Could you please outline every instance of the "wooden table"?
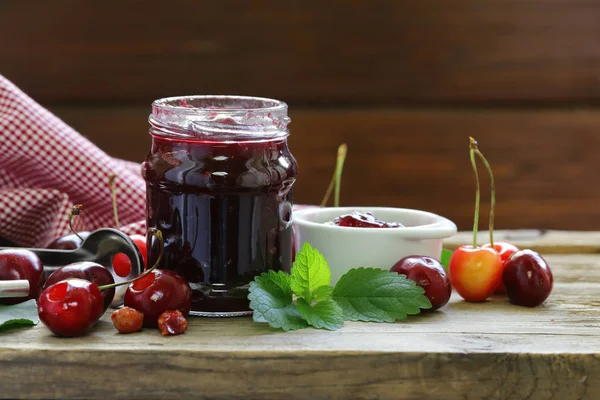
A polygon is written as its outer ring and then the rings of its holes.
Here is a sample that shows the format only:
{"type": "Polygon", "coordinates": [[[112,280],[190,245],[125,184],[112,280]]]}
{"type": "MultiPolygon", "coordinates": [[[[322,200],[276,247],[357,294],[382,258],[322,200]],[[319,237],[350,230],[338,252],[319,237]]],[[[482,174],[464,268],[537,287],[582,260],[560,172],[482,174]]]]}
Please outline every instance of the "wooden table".
{"type": "MultiPolygon", "coordinates": [[[[534,239],[525,237],[514,241],[544,250],[555,276],[555,287],[549,299],[541,306],[531,309],[511,305],[501,297],[477,304],[465,303],[455,292],[449,304],[438,312],[426,314],[393,324],[351,323],[334,332],[310,329],[284,333],[253,322],[248,318],[218,320],[190,318],[188,333],[174,337],[162,337],[155,329],[128,335],[116,334],[107,314],[87,337],[64,339],[53,337],[43,325],[0,335],[0,398],[104,398],[307,399],[454,399],[599,399],[600,395],[600,257],[600,233],[552,232],[534,239]],[[588,253],[560,254],[574,249],[588,253]],[[563,238],[555,244],[547,239],[563,238]]],[[[452,248],[470,236],[460,234],[445,245],[452,248]]]]}

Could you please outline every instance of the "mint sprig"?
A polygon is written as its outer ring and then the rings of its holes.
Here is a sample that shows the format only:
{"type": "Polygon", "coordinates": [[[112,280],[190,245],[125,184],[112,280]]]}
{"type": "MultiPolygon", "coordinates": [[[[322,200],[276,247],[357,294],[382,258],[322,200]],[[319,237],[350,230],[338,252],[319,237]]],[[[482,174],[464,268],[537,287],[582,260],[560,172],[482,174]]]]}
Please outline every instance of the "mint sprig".
{"type": "Polygon", "coordinates": [[[301,298],[297,300],[297,309],[308,324],[316,328],[324,328],[330,330],[335,330],[343,326],[344,320],[344,315],[343,311],[335,300],[328,298],[316,303],[313,305],[308,304],[304,299],[301,298]]]}
{"type": "Polygon", "coordinates": [[[408,279],[403,275],[381,269],[369,268],[357,268],[349,271],[340,278],[332,293],[332,297],[342,309],[346,320],[370,322],[393,322],[404,319],[409,315],[419,314],[421,310],[431,308],[431,303],[424,295],[424,290],[413,281],[408,279]]]}
{"type": "Polygon", "coordinates": [[[267,322],[272,328],[280,328],[286,331],[298,329],[307,327],[307,323],[300,314],[293,303],[292,293],[289,282],[290,276],[281,271],[277,272],[271,270],[266,273],[264,273],[254,279],[250,284],[248,298],[250,301],[250,307],[254,310],[253,315],[254,322],[267,322]]]}
{"type": "Polygon", "coordinates": [[[272,327],[286,331],[304,328],[311,326],[321,329],[336,330],[343,326],[344,320],[378,322],[393,322],[420,313],[421,309],[431,308],[431,304],[424,294],[424,290],[403,275],[376,268],[354,268],[341,277],[335,287],[330,286],[331,273],[323,254],[306,242],[296,257],[291,273],[270,271],[257,277],[250,284],[248,297],[255,322],[267,323],[272,327]]]}
{"type": "Polygon", "coordinates": [[[317,250],[313,249],[309,243],[305,242],[302,247],[301,251],[297,255],[291,271],[291,287],[295,295],[304,298],[309,304],[313,301],[314,292],[320,287],[329,285],[331,278],[331,272],[325,259],[321,253],[317,250]]]}

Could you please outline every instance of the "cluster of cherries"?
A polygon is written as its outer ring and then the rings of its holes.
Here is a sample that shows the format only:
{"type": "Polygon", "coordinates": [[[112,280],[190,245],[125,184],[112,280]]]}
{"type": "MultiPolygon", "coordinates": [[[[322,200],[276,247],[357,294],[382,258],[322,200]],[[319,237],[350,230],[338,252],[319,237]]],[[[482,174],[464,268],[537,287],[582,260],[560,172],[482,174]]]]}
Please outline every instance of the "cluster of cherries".
{"type": "MultiPolygon", "coordinates": [[[[161,231],[151,229],[152,237],[159,239],[161,251],[155,263],[149,270],[147,264],[147,248],[146,237],[139,235],[130,235],[131,239],[142,255],[144,271],[133,279],[116,283],[110,271],[102,265],[92,262],[78,262],[64,266],[56,270],[45,281],[43,267],[40,258],[33,252],[25,249],[7,249],[0,251],[0,280],[16,280],[23,279],[29,282],[30,290],[27,297],[0,299],[0,304],[14,304],[31,299],[37,299],[39,319],[57,336],[80,336],[86,333],[104,314],[113,301],[115,294],[115,287],[128,284],[124,297],[124,306],[112,313],[111,318],[116,329],[121,333],[130,333],[138,331],[143,327],[152,328],[158,327],[163,335],[183,334],[187,328],[187,317],[191,308],[191,289],[186,280],[174,272],[156,268],[163,256],[164,244],[161,231]]],[[[76,205],[69,216],[69,224],[74,233],[56,239],[47,247],[52,249],[71,250],[78,249],[91,232],[75,232],[71,224],[73,216],[80,213],[82,205],[76,205]]],[[[114,273],[120,277],[127,277],[131,271],[131,262],[125,254],[119,253],[113,257],[112,264],[114,273]]],[[[119,229],[114,175],[108,178],[112,195],[115,223],[119,229]]]]}
{"type": "MultiPolygon", "coordinates": [[[[124,299],[124,307],[113,312],[111,318],[117,330],[121,333],[129,333],[138,331],[144,327],[153,328],[158,327],[163,335],[183,334],[187,327],[186,318],[191,308],[191,289],[187,281],[172,271],[156,269],[163,252],[162,236],[160,231],[151,230],[161,243],[161,255],[154,266],[148,269],[132,280],[116,283],[108,269],[101,265],[93,262],[78,262],[64,266],[56,270],[44,281],[43,266],[38,256],[33,252],[25,249],[7,249],[0,251],[0,278],[5,280],[24,279],[29,280],[30,290],[27,297],[2,299],[3,304],[14,304],[31,299],[37,299],[39,319],[57,336],[82,336],[99,320],[113,301],[116,286],[128,284],[124,299]]],[[[70,235],[54,242],[50,247],[64,249],[77,248],[81,239],[70,235]]],[[[118,262],[119,258],[115,257],[113,261],[118,262]]]]}
{"type": "MultiPolygon", "coordinates": [[[[493,241],[493,213],[495,190],[493,176],[489,163],[478,149],[476,141],[470,137],[470,152],[477,183],[473,245],[461,246],[454,251],[450,260],[447,273],[440,261],[432,257],[414,255],[403,258],[390,268],[392,272],[403,274],[425,290],[425,295],[431,302],[433,310],[441,308],[449,301],[453,287],[462,298],[471,302],[482,302],[495,293],[506,293],[510,302],[516,305],[530,307],[538,306],[546,300],[553,288],[553,275],[548,265],[541,255],[530,249],[521,250],[511,243],[493,241]],[[489,172],[492,191],[492,198],[490,216],[490,242],[482,246],[477,246],[477,231],[479,211],[479,182],[475,160],[475,155],[480,158],[489,172]]],[[[376,219],[372,214],[355,212],[335,218],[333,222],[337,226],[380,228],[399,227],[394,223],[387,223],[376,219]]]]}
{"type": "Polygon", "coordinates": [[[541,255],[530,249],[521,250],[512,244],[504,242],[494,242],[493,235],[494,210],[495,202],[495,185],[492,170],[488,162],[478,148],[477,142],[471,137],[469,144],[471,162],[476,179],[476,200],[473,233],[473,245],[462,245],[454,251],[449,263],[450,279],[456,291],[467,301],[483,301],[496,292],[505,292],[510,302],[517,305],[529,307],[538,306],[546,300],[553,288],[553,275],[547,263],[541,255]],[[480,197],[479,180],[475,158],[477,156],[482,162],[490,175],[491,199],[489,223],[490,242],[482,246],[477,246],[477,233],[480,197]]]}

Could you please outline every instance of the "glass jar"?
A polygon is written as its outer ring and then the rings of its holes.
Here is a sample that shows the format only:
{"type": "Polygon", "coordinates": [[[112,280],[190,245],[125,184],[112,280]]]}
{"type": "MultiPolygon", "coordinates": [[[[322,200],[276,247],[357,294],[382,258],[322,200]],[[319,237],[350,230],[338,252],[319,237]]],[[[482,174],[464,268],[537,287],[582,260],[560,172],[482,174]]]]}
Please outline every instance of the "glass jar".
{"type": "MultiPolygon", "coordinates": [[[[258,275],[271,269],[289,272],[292,264],[292,186],[296,179],[297,163],[287,147],[288,125],[287,105],[279,100],[239,96],[191,96],[159,99],[152,104],[152,113],[149,119],[152,142],[151,150],[141,169],[147,184],[147,226],[163,231],[165,252],[159,268],[175,271],[188,281],[193,291],[192,315],[209,316],[238,316],[251,314],[247,297],[249,283],[258,275]]],[[[152,265],[158,257],[158,248],[149,249],[148,265],[152,265]]]]}

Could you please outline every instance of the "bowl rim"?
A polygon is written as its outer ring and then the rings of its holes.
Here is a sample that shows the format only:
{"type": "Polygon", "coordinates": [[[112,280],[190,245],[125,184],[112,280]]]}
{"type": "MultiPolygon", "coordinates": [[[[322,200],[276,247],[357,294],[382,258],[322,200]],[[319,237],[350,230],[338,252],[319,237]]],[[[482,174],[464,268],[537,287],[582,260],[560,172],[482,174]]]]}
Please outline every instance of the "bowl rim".
{"type": "Polygon", "coordinates": [[[293,223],[311,229],[323,229],[338,233],[362,235],[366,233],[380,235],[394,235],[400,237],[414,238],[416,239],[433,238],[438,239],[443,238],[447,238],[457,233],[457,227],[454,222],[445,217],[428,211],[415,209],[390,207],[350,206],[343,207],[312,207],[293,211],[293,223]],[[378,228],[348,227],[333,225],[327,225],[323,223],[310,221],[306,219],[307,214],[330,212],[337,209],[341,215],[353,211],[364,211],[376,213],[378,211],[400,212],[425,216],[432,217],[434,222],[428,224],[398,228],[378,228]]]}

